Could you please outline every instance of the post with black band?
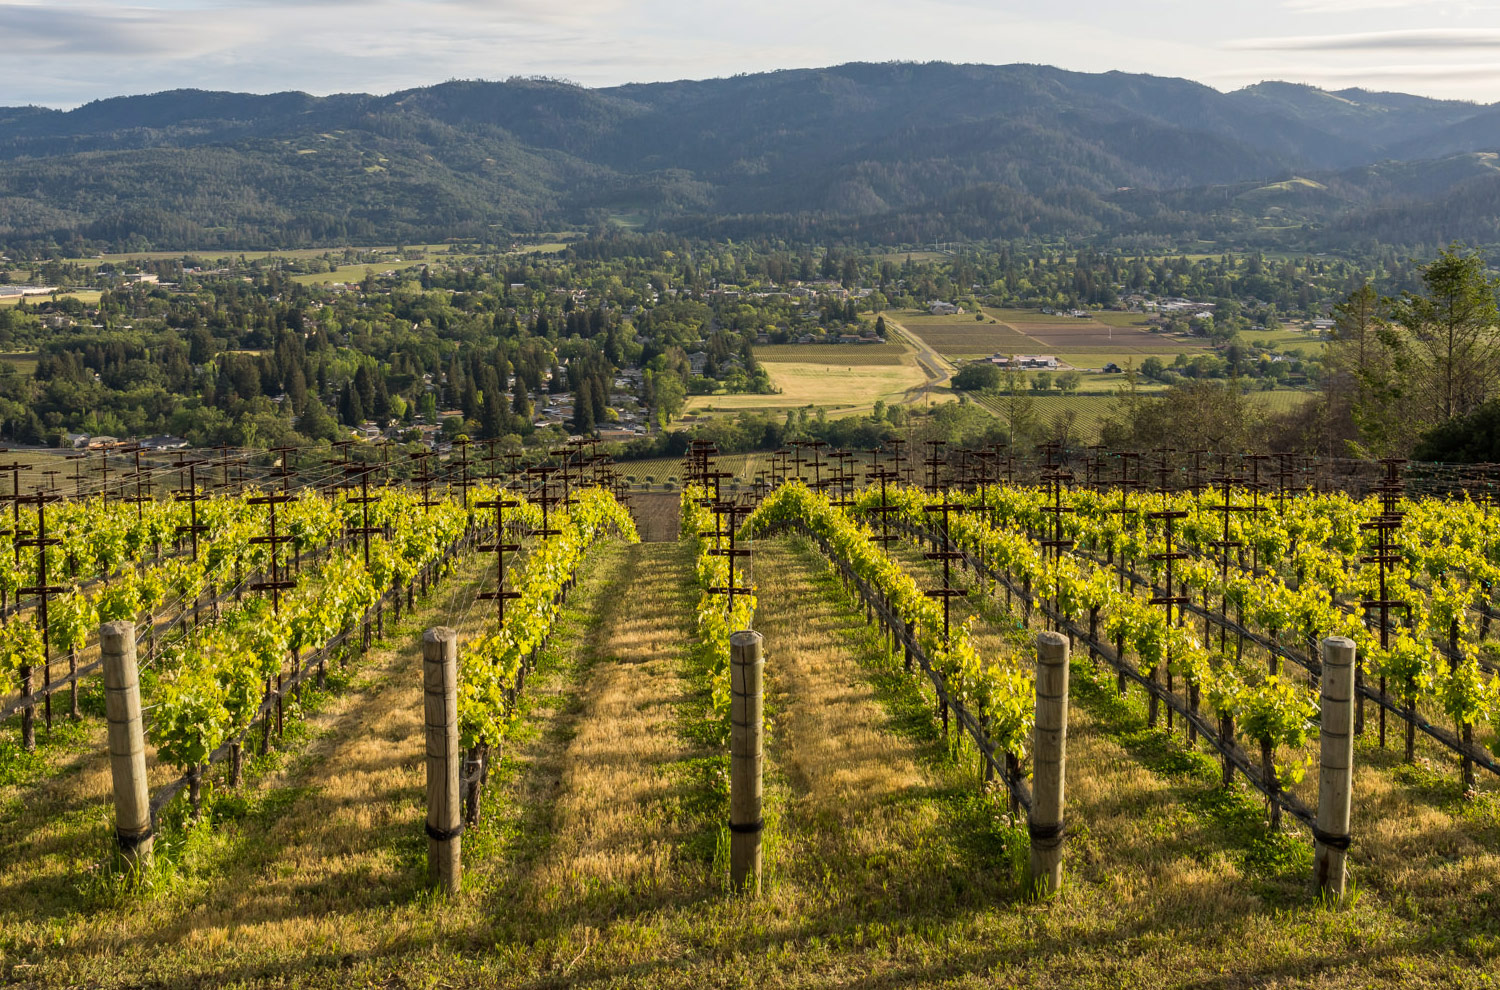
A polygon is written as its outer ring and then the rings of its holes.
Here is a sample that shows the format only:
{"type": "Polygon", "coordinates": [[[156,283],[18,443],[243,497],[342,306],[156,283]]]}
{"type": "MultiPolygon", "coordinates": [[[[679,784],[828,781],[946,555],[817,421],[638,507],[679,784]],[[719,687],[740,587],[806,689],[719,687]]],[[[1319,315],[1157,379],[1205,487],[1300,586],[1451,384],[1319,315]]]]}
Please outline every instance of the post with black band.
{"type": "Polygon", "coordinates": [[[1321,706],[1319,794],[1315,830],[1315,886],[1320,896],[1337,904],[1345,895],[1347,851],[1349,847],[1352,795],[1353,736],[1353,693],[1356,645],[1351,639],[1331,636],[1323,641],[1323,673],[1321,685],[1321,706]]]}
{"type": "Polygon", "coordinates": [[[457,893],[461,886],[461,855],[462,813],[460,787],[460,768],[463,755],[459,743],[457,704],[457,632],[449,627],[437,627],[426,630],[423,637],[423,668],[427,785],[427,808],[426,831],[428,836],[429,882],[446,893],[457,893]]]}
{"type": "Polygon", "coordinates": [[[152,857],[153,835],[147,779],[134,624],[126,620],[102,624],[99,630],[105,691],[108,742],[116,816],[116,835],[123,858],[130,867],[140,869],[149,867],[152,857]]]}
{"type": "Polygon", "coordinates": [[[731,880],[735,890],[759,895],[761,887],[762,862],[763,680],[763,636],[755,631],[739,631],[731,635],[731,679],[730,856],[731,880]]]}
{"type": "Polygon", "coordinates": [[[1069,650],[1067,637],[1048,630],[1037,635],[1034,763],[1032,803],[1028,825],[1031,841],[1030,874],[1033,893],[1039,896],[1055,894],[1061,889],[1064,833],[1065,773],[1069,683],[1069,650]]]}

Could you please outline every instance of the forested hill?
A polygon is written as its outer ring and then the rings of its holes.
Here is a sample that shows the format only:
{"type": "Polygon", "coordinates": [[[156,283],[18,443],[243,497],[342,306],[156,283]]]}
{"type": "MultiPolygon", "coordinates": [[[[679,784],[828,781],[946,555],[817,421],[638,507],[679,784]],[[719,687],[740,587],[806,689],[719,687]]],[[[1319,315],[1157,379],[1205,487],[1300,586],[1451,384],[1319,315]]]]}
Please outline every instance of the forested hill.
{"type": "Polygon", "coordinates": [[[174,92],[99,101],[71,111],[0,107],[0,245],[30,251],[51,244],[146,248],[250,247],[481,236],[624,221],[697,234],[762,234],[885,241],[1065,234],[1167,241],[1193,237],[1246,244],[1493,239],[1494,218],[1450,207],[1458,199],[1500,200],[1500,107],[1351,90],[1334,93],[1277,82],[1226,94],[1187,80],[1117,73],[1086,74],[1033,65],[987,66],[875,63],[592,90],[552,81],[455,82],[383,96],[174,92]],[[1442,205],[1453,222],[1411,226],[1428,201],[1442,205]]]}

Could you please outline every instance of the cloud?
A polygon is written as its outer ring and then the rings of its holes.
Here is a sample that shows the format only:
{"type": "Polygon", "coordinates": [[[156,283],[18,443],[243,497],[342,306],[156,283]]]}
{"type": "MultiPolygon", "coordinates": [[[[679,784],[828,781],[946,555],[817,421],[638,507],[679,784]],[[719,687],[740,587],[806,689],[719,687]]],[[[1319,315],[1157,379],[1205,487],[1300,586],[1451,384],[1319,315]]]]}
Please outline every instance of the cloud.
{"type": "Polygon", "coordinates": [[[1321,66],[1311,71],[1291,72],[1285,67],[1264,70],[1259,73],[1261,78],[1290,77],[1345,84],[1373,80],[1423,82],[1465,81],[1484,82],[1500,81],[1500,63],[1426,63],[1419,64],[1337,67],[1321,66]]]}
{"type": "MultiPolygon", "coordinates": [[[[1412,0],[1283,0],[1283,6],[1293,12],[1316,14],[1387,10],[1408,11],[1413,8],[1412,0]]],[[[1464,13],[1478,11],[1500,9],[1500,3],[1477,0],[1423,0],[1423,6],[1428,9],[1457,10],[1464,13]]]]}
{"type": "Polygon", "coordinates": [[[1228,42],[1224,47],[1231,50],[1266,51],[1360,51],[1418,49],[1475,49],[1500,48],[1500,29],[1419,29],[1411,30],[1312,36],[1295,36],[1243,39],[1228,42]]]}
{"type": "Polygon", "coordinates": [[[8,56],[177,56],[200,53],[207,47],[211,47],[216,35],[226,41],[210,22],[181,20],[174,12],[145,8],[110,8],[4,3],[0,5],[0,31],[8,56]]]}

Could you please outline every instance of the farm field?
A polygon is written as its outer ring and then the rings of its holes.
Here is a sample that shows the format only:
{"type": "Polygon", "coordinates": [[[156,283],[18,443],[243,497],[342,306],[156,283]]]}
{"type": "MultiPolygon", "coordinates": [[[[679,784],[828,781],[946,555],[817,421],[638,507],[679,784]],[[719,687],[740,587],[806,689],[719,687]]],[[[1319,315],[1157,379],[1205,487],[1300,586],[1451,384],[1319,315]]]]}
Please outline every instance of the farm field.
{"type": "Polygon", "coordinates": [[[37,354],[33,352],[14,352],[10,353],[0,353],[0,360],[10,364],[19,374],[29,375],[34,373],[37,363],[37,354]]]}
{"type": "Polygon", "coordinates": [[[877,400],[892,406],[920,401],[926,396],[922,387],[929,379],[913,352],[902,345],[884,345],[790,345],[755,348],[757,358],[781,392],[773,395],[717,395],[689,397],[685,405],[685,417],[726,413],[794,409],[813,406],[825,409],[830,416],[868,414],[877,400]]]}
{"type": "Polygon", "coordinates": [[[1052,354],[1080,367],[1102,367],[1105,360],[1134,359],[1136,363],[1153,354],[1169,361],[1179,353],[1191,353],[1207,349],[1203,342],[1153,333],[1132,324],[1121,325],[1064,317],[1049,317],[1030,311],[998,310],[984,312],[985,321],[976,321],[972,314],[935,316],[915,310],[886,315],[916,334],[946,358],[969,359],[996,354],[1052,354]]]}
{"type": "MultiPolygon", "coordinates": [[[[684,479],[682,458],[654,458],[648,459],[616,462],[615,468],[632,486],[650,485],[656,488],[668,483],[675,489],[680,488],[684,479]]],[[[732,482],[747,486],[753,482],[758,472],[769,467],[771,456],[770,452],[751,452],[753,453],[716,455],[717,471],[733,473],[732,482]]],[[[676,505],[674,501],[672,511],[676,513],[676,505]]]]}
{"type": "Polygon", "coordinates": [[[754,351],[757,360],[774,364],[793,363],[807,363],[831,366],[878,365],[901,365],[910,361],[910,350],[898,343],[882,343],[861,345],[804,345],[792,344],[755,346],[754,351]]]}
{"type": "Polygon", "coordinates": [[[948,316],[934,316],[921,311],[902,311],[882,314],[919,337],[945,358],[970,358],[986,356],[995,353],[1038,353],[1039,343],[1004,323],[991,324],[988,317],[982,322],[976,321],[971,313],[948,316]]]}
{"type": "Polygon", "coordinates": [[[290,279],[294,282],[306,285],[323,285],[335,283],[354,282],[362,281],[367,274],[377,275],[383,271],[390,270],[390,266],[377,263],[341,265],[329,272],[293,275],[290,279]]]}
{"type": "MultiPolygon", "coordinates": [[[[177,260],[186,257],[195,257],[210,261],[222,260],[233,261],[243,258],[251,262],[273,258],[302,259],[320,258],[327,254],[338,254],[349,248],[346,244],[337,246],[302,249],[286,249],[251,251],[228,251],[217,249],[106,254],[94,257],[64,259],[67,263],[94,267],[106,263],[117,265],[145,261],[177,260]]],[[[405,245],[403,249],[407,254],[416,253],[431,254],[446,252],[448,244],[429,245],[405,245]]],[[[398,248],[391,246],[355,249],[393,254],[398,248]]]]}
{"type": "Polygon", "coordinates": [[[1245,331],[1240,336],[1247,342],[1269,346],[1279,351],[1300,348],[1305,354],[1315,355],[1321,352],[1326,343],[1320,334],[1312,331],[1283,329],[1268,331],[1245,331]]]}
{"type": "MultiPolygon", "coordinates": [[[[87,305],[97,304],[100,300],[101,292],[97,290],[80,290],[64,290],[58,293],[58,298],[73,298],[87,305]]],[[[24,299],[28,304],[33,306],[52,298],[50,294],[46,296],[12,297],[0,298],[0,306],[16,306],[24,299]]]]}
{"type": "MultiPolygon", "coordinates": [[[[243,779],[231,786],[220,762],[204,773],[203,816],[195,823],[184,796],[167,805],[156,824],[155,866],[134,881],[120,870],[98,678],[85,682],[80,720],[39,727],[37,752],[16,745],[15,717],[0,724],[0,976],[11,986],[644,987],[1490,987],[1499,958],[1500,776],[1487,766],[1466,795],[1457,752],[1421,732],[1405,754],[1395,713],[1385,742],[1377,738],[1376,705],[1353,744],[1351,886],[1341,904],[1318,899],[1310,830],[1292,812],[1319,803],[1319,727],[1339,715],[1276,720],[1249,716],[1260,697],[1318,704],[1319,686],[1296,662],[1304,630],[1272,631],[1286,658],[1278,682],[1259,639],[1206,668],[1176,666],[1173,683],[1144,675],[1160,608],[1088,559],[1086,545],[1045,564],[1025,523],[1045,501],[1033,490],[951,494],[966,511],[953,545],[970,547],[1003,530],[989,567],[1025,573],[1032,588],[1046,566],[1091,582],[1110,632],[1098,647],[1121,655],[1090,657],[1087,608],[1070,603],[1065,796],[1057,826],[1039,820],[1042,734],[1032,732],[1037,635],[1063,621],[970,571],[953,603],[955,705],[991,705],[980,722],[950,719],[923,667],[941,635],[941,607],[922,592],[944,586],[943,568],[909,532],[883,549],[847,514],[793,487],[745,525],[747,559],[707,553],[714,540],[677,538],[676,498],[659,492],[641,500],[636,543],[626,531],[600,531],[576,554],[528,536],[506,584],[548,602],[567,560],[577,586],[560,596],[488,757],[477,812],[459,836],[435,836],[428,801],[423,629],[456,630],[466,686],[488,660],[491,606],[477,595],[496,588],[488,554],[461,551],[442,584],[426,584],[369,650],[330,660],[327,680],[288,688],[286,731],[268,729],[269,746],[247,746],[243,779]],[[765,859],[758,896],[729,888],[728,671],[716,644],[723,602],[705,591],[734,559],[755,591],[752,626],[764,637],[764,791],[757,826],[765,859]],[[877,601],[920,617],[916,666],[891,649],[859,588],[907,589],[877,601]],[[1020,746],[1016,767],[1030,813],[987,775],[970,733],[990,731],[998,747],[1020,746]],[[1248,763],[1225,783],[1211,705],[1233,705],[1248,763]],[[1175,705],[1189,705],[1183,670],[1203,680],[1203,734],[1148,703],[1145,682],[1175,705]],[[1050,837],[1062,839],[1062,890],[1043,897],[1030,884],[1031,857],[1050,837]],[[461,842],[462,889],[435,892],[427,868],[432,843],[461,842]],[[1284,774],[1286,814],[1274,825],[1252,777],[1265,751],[1284,774]],[[792,522],[831,539],[821,543],[786,528],[792,522]],[[1243,678],[1234,701],[1212,689],[1243,678]]],[[[1438,548],[1447,529],[1470,536],[1492,524],[1480,512],[1415,499],[1401,537],[1411,554],[1438,548]]],[[[1263,638],[1287,606],[1267,590],[1306,597],[1272,573],[1235,577],[1252,584],[1239,620],[1263,638]]],[[[192,649],[143,676],[155,720],[177,676],[200,662],[192,649]]],[[[1114,513],[1090,492],[1062,496],[1075,508],[1081,542],[1107,532],[1114,513]]],[[[1292,499],[1294,514],[1354,522],[1377,510],[1367,503],[1292,499]]],[[[461,693],[465,734],[505,694],[461,693]]],[[[1285,525],[1277,509],[1235,517],[1246,538],[1285,525]]],[[[925,495],[897,493],[897,528],[928,517],[925,495]]],[[[568,533],[603,502],[579,489],[580,507],[551,518],[568,533]]],[[[1483,755],[1494,747],[1500,711],[1471,726],[1483,755]]],[[[165,748],[152,746],[148,762],[153,790],[171,777],[165,748]]],[[[1142,522],[1142,552],[1161,546],[1161,525],[1142,522]]],[[[1475,653],[1486,633],[1467,625],[1457,641],[1475,653]]],[[[1441,688],[1421,685],[1422,711],[1438,710],[1441,688]]],[[[524,606],[510,613],[515,627],[540,632],[524,606]]],[[[713,530],[688,499],[690,531],[713,530]]],[[[1190,579],[1227,594],[1207,567],[1190,579]]],[[[737,474],[753,465],[725,457],[714,467],[737,474]]],[[[1206,651],[1177,640],[1179,664],[1206,651]]],[[[400,526],[423,526],[413,498],[400,526]]],[[[1182,546],[1218,537],[1179,530],[1182,546]]],[[[461,507],[438,512],[458,532],[461,507]]],[[[1475,555],[1444,559],[1467,573],[1475,555]]],[[[1336,555],[1357,569],[1357,546],[1336,555]]]]}
{"type": "MultiPolygon", "coordinates": [[[[1032,393],[1034,412],[1043,423],[1051,424],[1060,414],[1071,413],[1076,417],[1075,428],[1083,433],[1082,439],[1090,443],[1096,439],[1099,424],[1114,411],[1116,400],[1113,395],[1064,395],[1056,391],[1048,393],[1032,393]]],[[[1312,393],[1287,389],[1247,393],[1250,401],[1267,412],[1289,412],[1315,397],[1312,393]]],[[[996,398],[985,397],[978,400],[985,408],[1004,418],[1004,397],[996,398]]]]}

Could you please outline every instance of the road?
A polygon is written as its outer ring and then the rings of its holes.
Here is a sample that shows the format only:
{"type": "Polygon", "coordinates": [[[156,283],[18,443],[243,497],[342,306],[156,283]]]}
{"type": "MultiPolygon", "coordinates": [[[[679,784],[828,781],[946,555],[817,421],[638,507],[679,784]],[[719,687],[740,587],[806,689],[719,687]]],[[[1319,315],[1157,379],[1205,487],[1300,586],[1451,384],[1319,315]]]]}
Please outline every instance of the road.
{"type": "Polygon", "coordinates": [[[917,362],[927,379],[925,383],[910,390],[922,394],[930,394],[933,389],[946,385],[956,369],[953,364],[937,352],[918,335],[908,329],[898,322],[886,311],[879,315],[884,319],[888,335],[902,341],[914,350],[917,362]]]}

